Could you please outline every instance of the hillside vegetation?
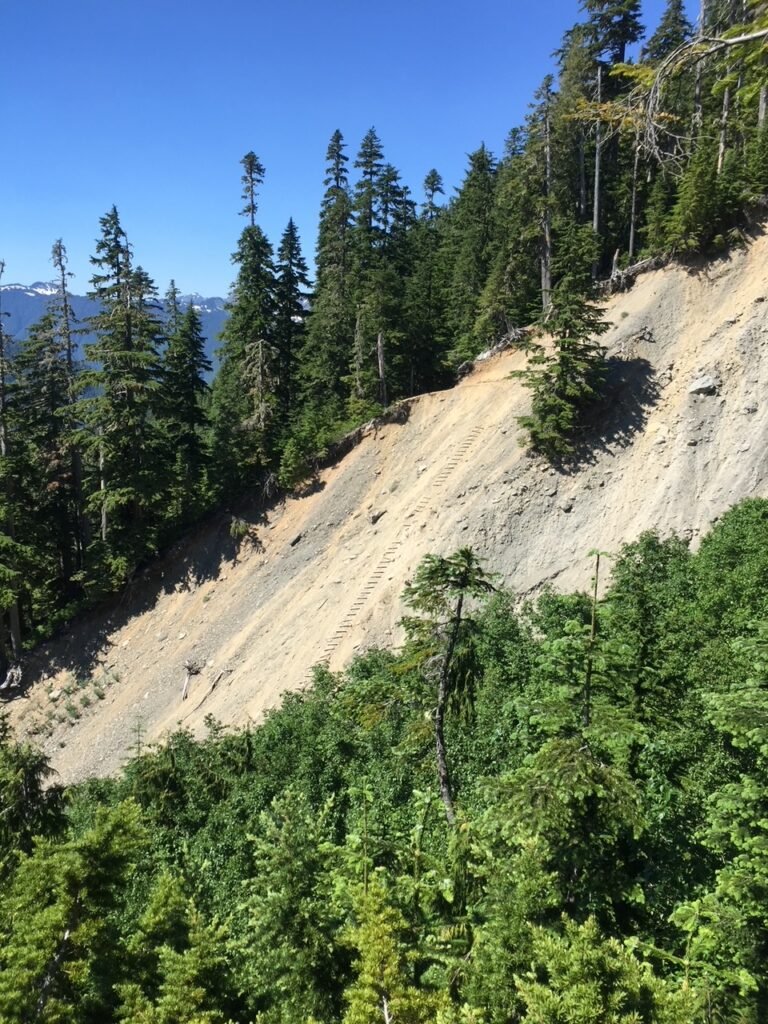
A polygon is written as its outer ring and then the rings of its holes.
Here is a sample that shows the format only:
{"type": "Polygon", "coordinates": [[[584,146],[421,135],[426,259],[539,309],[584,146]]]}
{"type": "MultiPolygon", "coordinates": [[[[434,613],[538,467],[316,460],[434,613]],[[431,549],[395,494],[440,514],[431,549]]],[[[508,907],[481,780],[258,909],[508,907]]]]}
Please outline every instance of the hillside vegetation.
{"type": "Polygon", "coordinates": [[[422,562],[406,595],[411,611],[405,647],[395,652],[371,651],[337,675],[318,669],[312,692],[288,697],[260,728],[228,733],[212,718],[200,744],[184,731],[132,760],[118,778],[63,791],[45,786],[46,760],[4,734],[0,750],[2,904],[0,908],[0,1020],[7,1021],[247,1022],[513,1021],[670,1022],[764,1019],[766,1010],[766,878],[768,502],[753,499],[727,513],[693,556],[682,541],[645,534],[618,554],[605,595],[547,593],[517,611],[513,594],[484,585],[493,578],[468,550],[422,562]]]}
{"type": "Polygon", "coordinates": [[[253,150],[241,158],[239,203],[233,167],[233,207],[246,219],[232,256],[235,272],[213,385],[197,309],[184,306],[172,281],[161,306],[157,286],[134,250],[116,206],[101,217],[88,296],[97,311],[79,325],[73,315],[65,244],[54,242],[55,291],[48,310],[15,351],[0,316],[0,672],[17,673],[27,651],[79,612],[104,600],[205,517],[250,493],[268,498],[310,481],[338,438],[397,401],[452,384],[464,361],[499,342],[531,343],[524,329],[538,320],[551,335],[551,348],[530,348],[522,379],[532,398],[522,420],[529,447],[557,465],[577,458],[590,420],[610,418],[609,372],[599,340],[606,329],[594,283],[631,281],[638,259],[728,251],[762,215],[768,187],[768,16],[764,0],[706,0],[695,32],[680,0],[669,0],[658,26],[644,26],[640,0],[582,0],[556,54],[557,77],[546,75],[523,124],[512,127],[503,154],[495,156],[484,144],[473,151],[457,194],[446,198],[439,170],[426,168],[420,203],[386,156],[383,142],[371,127],[352,158],[340,129],[329,140],[316,246],[315,281],[310,282],[296,224],[291,219],[275,247],[258,225],[259,192],[267,171],[253,150]],[[76,340],[83,327],[92,339],[79,362],[76,340]]]}
{"type": "Polygon", "coordinates": [[[129,586],[102,613],[81,620],[27,662],[28,695],[9,704],[18,733],[42,744],[65,781],[116,771],[135,747],[137,728],[146,743],[158,740],[181,721],[200,736],[209,712],[227,724],[254,722],[288,690],[308,685],[314,663],[327,660],[333,669],[342,668],[357,651],[398,642],[402,591],[425,553],[445,554],[470,545],[517,594],[529,594],[549,580],[560,589],[584,587],[590,576],[590,549],[613,552],[649,528],[682,534],[694,543],[718,516],[743,497],[768,496],[764,453],[768,444],[767,308],[764,271],[768,240],[760,236],[746,249],[694,269],[673,267],[642,275],[632,290],[611,298],[604,316],[615,325],[604,337],[610,369],[610,415],[598,423],[582,463],[558,472],[524,452],[516,419],[530,408],[527,390],[510,373],[525,366],[525,355],[512,350],[482,361],[459,386],[410,401],[406,420],[370,429],[353,451],[320,473],[313,492],[267,509],[239,510],[253,530],[239,545],[230,535],[232,515],[216,517],[129,586]],[[713,378],[716,394],[690,394],[703,375],[713,378]],[[186,661],[199,666],[182,701],[186,661]]]}
{"type": "Polygon", "coordinates": [[[213,385],[197,315],[170,284],[163,313],[113,206],[96,241],[85,363],[78,363],[64,243],[54,243],[57,294],[12,358],[0,311],[0,695],[9,705],[0,718],[0,1024],[760,1024],[768,1019],[768,404],[767,239],[760,226],[768,193],[768,3],[703,0],[695,33],[679,0],[668,0],[660,26],[646,34],[639,0],[581,0],[580,16],[500,160],[480,146],[456,195],[443,204],[440,174],[428,172],[419,208],[371,128],[350,171],[340,130],[330,144],[312,286],[292,219],[275,254],[256,217],[265,170],[254,151],[241,159],[244,227],[232,258],[237,270],[213,385]]]}

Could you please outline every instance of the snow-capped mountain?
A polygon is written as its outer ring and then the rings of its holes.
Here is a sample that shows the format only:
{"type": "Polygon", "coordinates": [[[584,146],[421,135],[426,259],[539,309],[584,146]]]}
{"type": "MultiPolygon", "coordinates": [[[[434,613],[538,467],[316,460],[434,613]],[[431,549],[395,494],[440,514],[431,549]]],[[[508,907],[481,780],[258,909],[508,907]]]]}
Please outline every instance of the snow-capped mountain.
{"type": "MultiPolygon", "coordinates": [[[[3,317],[3,327],[6,334],[16,341],[22,340],[31,325],[37,322],[43,315],[52,297],[56,295],[58,288],[55,282],[36,282],[30,285],[13,283],[0,286],[0,313],[3,317]]],[[[200,315],[203,332],[206,338],[206,350],[209,358],[215,366],[215,353],[219,346],[218,338],[227,316],[225,299],[217,297],[205,297],[197,293],[180,296],[182,308],[192,303],[200,315]]],[[[75,316],[81,323],[98,312],[98,304],[85,296],[71,294],[70,303],[75,316]]],[[[79,343],[82,346],[93,340],[88,334],[80,335],[79,343]]]]}

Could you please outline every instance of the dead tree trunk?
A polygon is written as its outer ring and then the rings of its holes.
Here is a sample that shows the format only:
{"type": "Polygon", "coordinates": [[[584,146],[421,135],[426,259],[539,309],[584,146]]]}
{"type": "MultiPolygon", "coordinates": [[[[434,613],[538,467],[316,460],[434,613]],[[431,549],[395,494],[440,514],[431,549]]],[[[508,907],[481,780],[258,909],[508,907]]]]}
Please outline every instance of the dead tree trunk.
{"type": "Polygon", "coordinates": [[[639,136],[636,134],[635,141],[631,198],[630,229],[629,235],[628,254],[629,261],[631,262],[635,253],[637,209],[638,182],[640,154],[639,136]]]}
{"type": "Polygon", "coordinates": [[[360,310],[358,309],[356,316],[354,336],[354,389],[355,397],[362,399],[364,396],[364,389],[362,379],[364,362],[363,341],[362,319],[360,310]]]}
{"type": "Polygon", "coordinates": [[[387,405],[387,392],[386,377],[385,356],[383,332],[379,331],[377,337],[377,358],[379,382],[379,399],[381,404],[384,409],[387,405]]]}
{"type": "Polygon", "coordinates": [[[552,302],[551,296],[552,288],[552,237],[550,201],[552,186],[551,127],[550,108],[550,92],[548,84],[545,95],[544,116],[544,197],[542,214],[541,267],[541,281],[542,307],[545,314],[550,310],[552,302]]]}
{"type": "MultiPolygon", "coordinates": [[[[602,149],[602,136],[601,123],[598,117],[596,125],[596,140],[594,174],[593,205],[593,231],[599,235],[600,223],[600,201],[601,179],[602,149]]],[[[597,80],[597,93],[596,98],[598,105],[602,102],[602,65],[598,65],[597,80]]]]}

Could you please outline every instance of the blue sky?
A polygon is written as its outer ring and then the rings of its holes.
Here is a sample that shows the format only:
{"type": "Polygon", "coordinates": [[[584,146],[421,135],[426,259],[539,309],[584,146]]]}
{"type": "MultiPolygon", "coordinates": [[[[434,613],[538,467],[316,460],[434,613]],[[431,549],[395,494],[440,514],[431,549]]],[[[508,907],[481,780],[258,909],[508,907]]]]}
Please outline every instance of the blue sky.
{"type": "MultiPolygon", "coordinates": [[[[69,253],[74,292],[86,291],[99,217],[116,204],[138,261],[164,290],[172,276],[182,290],[225,295],[234,276],[230,256],[240,229],[240,157],[253,148],[267,169],[258,219],[274,244],[293,215],[308,257],[314,247],[327,141],[338,126],[353,158],[364,131],[374,124],[391,161],[419,200],[424,174],[434,165],[443,176],[448,194],[461,182],[468,153],[483,142],[499,154],[508,130],[522,120],[532,93],[551,66],[551,55],[566,28],[579,19],[578,0],[413,0],[374,4],[359,0],[218,0],[214,4],[195,0],[40,0],[4,4],[0,22],[5,43],[0,69],[3,135],[0,168],[0,257],[6,261],[4,284],[50,278],[50,244],[62,236],[69,253]]],[[[644,0],[644,23],[653,31],[665,0],[644,0]]]]}

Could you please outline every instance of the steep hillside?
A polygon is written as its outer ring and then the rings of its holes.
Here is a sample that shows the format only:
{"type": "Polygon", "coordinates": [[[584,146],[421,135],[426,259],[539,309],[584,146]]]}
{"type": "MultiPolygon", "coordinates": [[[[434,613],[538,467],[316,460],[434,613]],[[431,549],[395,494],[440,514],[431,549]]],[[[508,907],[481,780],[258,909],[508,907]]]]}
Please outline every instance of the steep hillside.
{"type": "Polygon", "coordinates": [[[289,500],[255,528],[257,539],[235,555],[224,516],[129,590],[110,614],[81,625],[40,653],[32,669],[38,678],[26,696],[10,703],[11,718],[21,734],[36,734],[65,781],[113,771],[136,749],[182,724],[199,733],[208,714],[233,725],[254,721],[287,690],[307,685],[313,663],[324,660],[338,670],[360,649],[397,642],[402,588],[423,555],[471,545],[514,591],[527,594],[549,580],[559,588],[586,587],[591,573],[590,548],[612,551],[647,528],[681,532],[693,541],[729,506],[743,497],[768,494],[768,402],[768,286],[765,280],[768,238],[760,238],[746,251],[694,271],[678,268],[650,273],[607,305],[613,327],[605,339],[611,356],[611,408],[589,457],[576,472],[561,475],[526,456],[519,445],[516,417],[527,409],[528,392],[508,375],[525,364],[521,353],[507,353],[487,359],[453,391],[422,396],[411,403],[407,422],[370,432],[346,458],[322,474],[320,486],[310,496],[289,500]],[[182,700],[186,661],[201,671],[189,676],[188,697],[182,700]]]}

